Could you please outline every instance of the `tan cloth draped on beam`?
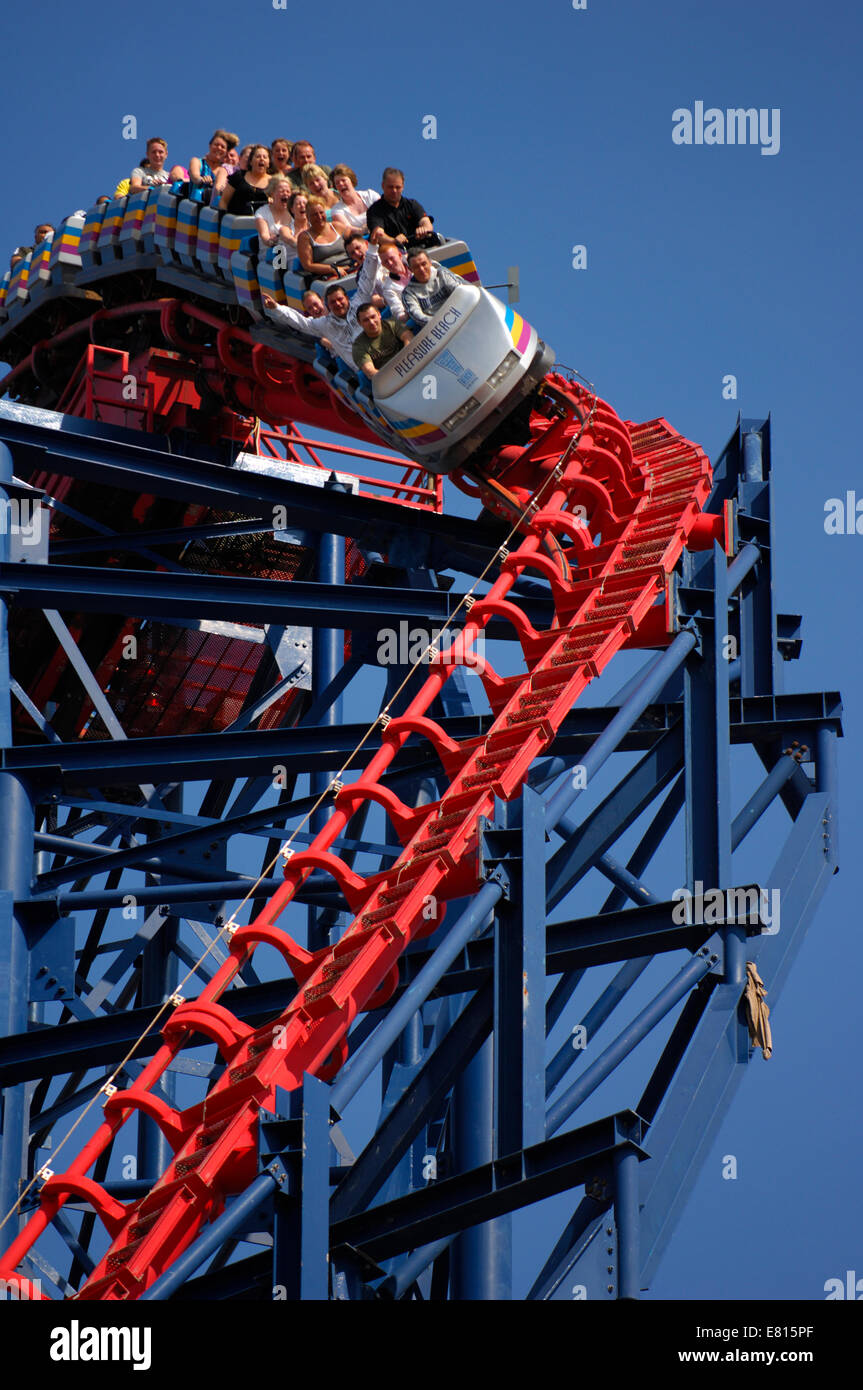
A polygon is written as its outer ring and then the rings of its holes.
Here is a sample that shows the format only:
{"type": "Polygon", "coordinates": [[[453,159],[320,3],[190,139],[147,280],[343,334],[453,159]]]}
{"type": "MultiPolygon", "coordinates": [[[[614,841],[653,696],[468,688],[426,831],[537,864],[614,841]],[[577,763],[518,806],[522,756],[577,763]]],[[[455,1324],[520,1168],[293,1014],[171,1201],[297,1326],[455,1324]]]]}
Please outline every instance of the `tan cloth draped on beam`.
{"type": "Polygon", "coordinates": [[[747,982],[744,995],[750,1039],[754,1045],[762,1048],[764,1058],[769,1059],[772,1054],[772,1036],[769,1021],[770,1009],[764,1001],[767,991],[758,973],[756,966],[751,962],[747,962],[747,982]]]}

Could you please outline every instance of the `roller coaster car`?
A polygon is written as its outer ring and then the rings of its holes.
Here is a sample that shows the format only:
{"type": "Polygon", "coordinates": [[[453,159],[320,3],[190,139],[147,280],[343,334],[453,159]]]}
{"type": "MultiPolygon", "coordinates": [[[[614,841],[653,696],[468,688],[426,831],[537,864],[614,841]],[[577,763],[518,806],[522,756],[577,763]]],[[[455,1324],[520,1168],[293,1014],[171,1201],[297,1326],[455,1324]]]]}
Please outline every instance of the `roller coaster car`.
{"type": "Polygon", "coordinates": [[[483,289],[466,283],[452,292],[433,319],[417,331],[412,341],[374,376],[372,384],[374,403],[405,449],[431,472],[444,474],[463,464],[483,446],[492,434],[500,439],[502,424],[532,395],[553,364],[555,355],[526,321],[483,289]]]}

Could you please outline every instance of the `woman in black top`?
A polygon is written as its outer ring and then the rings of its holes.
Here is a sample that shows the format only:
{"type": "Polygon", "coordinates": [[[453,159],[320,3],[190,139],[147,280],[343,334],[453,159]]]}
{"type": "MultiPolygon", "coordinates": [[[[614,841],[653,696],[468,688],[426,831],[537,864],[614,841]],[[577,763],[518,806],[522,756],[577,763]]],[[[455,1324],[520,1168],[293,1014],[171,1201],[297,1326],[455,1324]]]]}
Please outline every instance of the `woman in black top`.
{"type": "Polygon", "coordinates": [[[269,168],[270,154],[268,147],[260,144],[253,146],[249,156],[247,170],[238,170],[230,176],[220,200],[220,209],[239,216],[254,216],[258,209],[267,203],[270,180],[269,168]]]}

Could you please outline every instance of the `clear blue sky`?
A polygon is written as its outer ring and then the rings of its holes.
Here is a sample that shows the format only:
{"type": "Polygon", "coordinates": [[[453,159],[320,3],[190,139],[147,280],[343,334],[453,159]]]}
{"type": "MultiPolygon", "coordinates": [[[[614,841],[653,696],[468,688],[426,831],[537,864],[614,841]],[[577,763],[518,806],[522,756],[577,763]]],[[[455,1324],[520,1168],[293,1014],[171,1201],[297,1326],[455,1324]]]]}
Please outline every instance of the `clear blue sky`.
{"type": "MultiPolygon", "coordinates": [[[[312,138],[323,161],[352,163],[364,185],[376,183],[385,162],[405,167],[408,193],[424,202],[445,232],[468,240],[485,280],[504,280],[510,263],[521,266],[521,310],[567,363],[580,368],[622,415],[638,420],[661,414],[715,456],[738,415],[774,417],[777,599],[782,610],[804,613],[803,659],[786,670],[791,690],[842,689],[848,734],[840,748],[843,872],[834,881],[774,1016],[775,1058],[756,1058],[654,1285],[653,1297],[822,1298],[825,1279],[863,1268],[859,1187],[860,911],[854,884],[860,833],[860,645],[856,628],[863,536],[825,536],[824,501],[862,485],[858,420],[860,291],[859,12],[853,7],[788,0],[613,0],[590,0],[584,12],[561,0],[530,6],[507,0],[438,0],[433,6],[375,7],[335,0],[276,11],[271,2],[131,5],[90,0],[78,9],[49,0],[34,11],[18,6],[3,17],[4,80],[0,103],[7,150],[1,221],[8,246],[31,240],[33,225],[87,205],[129,173],[150,133],[168,136],[171,162],[202,153],[214,125],[237,129],[242,139],[312,138]],[[773,157],[750,147],[673,144],[672,112],[701,100],[706,106],[780,108],[780,149],[773,157]],[[721,1181],[721,1156],[738,1156],[739,1180],[721,1181]],[[737,376],[738,400],[722,400],[722,379],[737,376]],[[587,269],[570,268],[575,244],[587,247],[587,269]],[[122,139],[124,116],[137,118],[139,140],[122,139]],[[421,138],[426,115],[438,119],[438,139],[421,138]]],[[[740,783],[737,806],[755,783],[740,783]]]]}

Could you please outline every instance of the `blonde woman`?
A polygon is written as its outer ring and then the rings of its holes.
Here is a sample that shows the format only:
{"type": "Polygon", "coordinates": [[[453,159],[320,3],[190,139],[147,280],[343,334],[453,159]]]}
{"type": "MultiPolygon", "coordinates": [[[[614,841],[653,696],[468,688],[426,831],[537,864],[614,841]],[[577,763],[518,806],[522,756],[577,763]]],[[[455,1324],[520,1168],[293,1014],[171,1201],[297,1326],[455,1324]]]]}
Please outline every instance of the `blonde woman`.
{"type": "Polygon", "coordinates": [[[330,279],[345,275],[349,271],[343,237],[334,226],[327,221],[327,204],[321,199],[312,195],[308,200],[307,208],[309,221],[309,229],[298,234],[297,249],[302,268],[308,278],[330,279]]]}
{"type": "Polygon", "coordinates": [[[268,203],[259,209],[255,216],[256,227],[261,247],[268,248],[281,243],[296,250],[297,238],[289,208],[289,203],[293,193],[293,188],[288,177],[277,177],[271,179],[271,189],[268,203]]]}
{"type": "Polygon", "coordinates": [[[337,196],[329,185],[327,177],[322,167],[311,163],[304,166],[302,170],[302,184],[308,196],[320,198],[329,210],[338,202],[337,196]]]}

